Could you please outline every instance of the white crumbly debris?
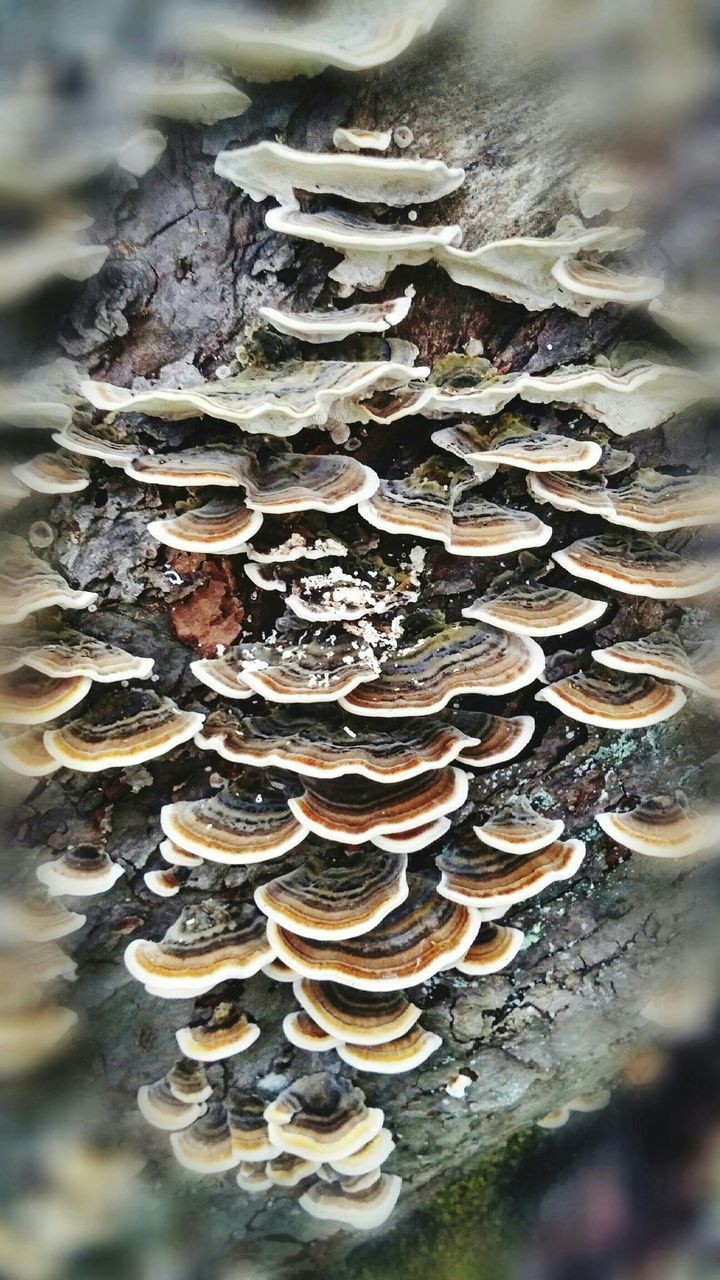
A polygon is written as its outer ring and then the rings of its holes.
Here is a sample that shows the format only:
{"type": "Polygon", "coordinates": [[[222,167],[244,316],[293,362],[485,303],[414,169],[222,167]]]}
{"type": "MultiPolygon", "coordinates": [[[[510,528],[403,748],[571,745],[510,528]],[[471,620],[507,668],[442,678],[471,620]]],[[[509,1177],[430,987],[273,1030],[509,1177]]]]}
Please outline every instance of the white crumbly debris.
{"type": "Polygon", "coordinates": [[[445,1092],[450,1096],[454,1098],[463,1098],[472,1081],[470,1077],[461,1072],[451,1077],[445,1088],[445,1092]]]}

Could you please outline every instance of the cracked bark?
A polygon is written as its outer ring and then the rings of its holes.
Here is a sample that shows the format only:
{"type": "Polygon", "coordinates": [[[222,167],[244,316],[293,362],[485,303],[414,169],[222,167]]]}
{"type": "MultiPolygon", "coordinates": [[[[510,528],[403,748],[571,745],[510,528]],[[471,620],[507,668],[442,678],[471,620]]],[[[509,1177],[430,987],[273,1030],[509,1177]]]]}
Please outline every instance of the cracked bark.
{"type": "MultiPolygon", "coordinates": [[[[137,378],[210,376],[238,350],[256,359],[298,352],[292,341],[255,332],[259,305],[309,305],[321,295],[332,254],[267,233],[262,211],[213,175],[214,152],[278,133],[292,145],[327,149],[337,124],[376,128],[408,122],[416,135],[414,152],[469,165],[468,182],[431,217],[462,222],[468,244],[502,235],[545,231],[567,207],[574,157],[551,89],[494,78],[474,42],[450,33],[387,69],[358,78],[329,73],[309,83],[257,87],[247,115],[203,131],[172,128],[167,153],[140,183],[121,174],[105,181],[94,201],[98,238],[114,246],[107,264],[58,320],[59,346],[93,372],[129,386],[137,378]]],[[[571,724],[521,693],[507,700],[503,713],[531,710],[539,723],[533,745],[517,762],[477,776],[459,822],[522,791],[541,795],[567,818],[569,834],[589,838],[589,854],[578,876],[510,914],[531,942],[510,970],[480,981],[445,973],[420,990],[424,1026],[443,1035],[443,1049],[409,1077],[360,1077],[370,1102],[384,1107],[398,1146],[391,1165],[405,1180],[395,1224],[431,1195],[435,1182],[451,1178],[568,1097],[613,1081],[630,1052],[647,1034],[638,1012],[665,970],[671,972],[697,923],[708,871],[618,855],[592,823],[593,813],[629,795],[693,785],[709,752],[711,726],[690,708],[661,728],[617,735],[571,724]],[[450,1099],[443,1086],[458,1068],[477,1077],[465,1100],[450,1099]]],[[[210,769],[231,773],[220,761],[183,748],[157,763],[123,773],[54,776],[25,798],[17,838],[27,857],[42,860],[66,844],[102,840],[127,873],[109,896],[89,908],[89,925],[71,941],[81,969],[74,1002],[82,1013],[81,1076],[111,1101],[150,1158],[162,1188],[180,1185],[163,1138],[141,1127],[133,1114],[136,1086],[163,1073],[174,1059],[174,1030],[185,1019],[186,1003],[154,1000],[128,978],[121,957],[128,936],[159,935],[190,895],[166,902],[145,890],[141,871],[157,862],[160,807],[179,786],[186,797],[205,793],[210,769]]],[[[49,517],[57,534],[52,555],[74,584],[100,591],[101,604],[86,629],[156,659],[157,688],[189,709],[208,709],[214,700],[187,673],[193,653],[232,639],[233,626],[258,632],[277,607],[277,597],[262,601],[232,563],[158,549],[145,525],[173,500],[97,464],[88,491],[55,502],[49,517]]],[[[558,311],[532,314],[455,285],[433,267],[395,272],[388,295],[414,282],[418,299],[397,335],[417,342],[423,364],[478,337],[498,368],[537,370],[599,354],[618,338],[642,337],[642,322],[611,307],[586,320],[558,311]]],[[[207,1255],[249,1257],[300,1268],[354,1251],[355,1239],[310,1220],[281,1191],[261,1203],[241,1195],[230,1174],[183,1193],[214,1212],[203,1217],[207,1255]]],[[[260,976],[245,984],[243,1002],[263,1030],[256,1045],[231,1063],[233,1075],[249,1085],[259,1077],[295,1076],[327,1064],[284,1043],[279,1023],[293,1005],[291,991],[260,976]]],[[[671,606],[625,598],[612,607],[594,638],[582,632],[548,647],[552,675],[564,674],[596,644],[644,633],[678,612],[671,606]]],[[[465,561],[429,548],[428,599],[452,618],[512,562],[465,561]]],[[[700,415],[686,414],[682,429],[664,427],[633,442],[639,461],[698,465],[707,457],[707,427],[700,415]]],[[[405,423],[361,432],[357,457],[385,473],[391,460],[411,467],[424,457],[424,433],[405,423]]],[[[223,435],[223,427],[144,423],[156,442],[223,435]]],[[[252,874],[204,867],[199,889],[248,887],[252,874]]],[[[554,548],[587,532],[593,522],[553,511],[554,548]]],[[[490,500],[523,503],[523,478],[500,474],[486,489],[490,500]]],[[[27,502],[12,517],[17,528],[48,512],[46,504],[27,502]]],[[[549,408],[533,415],[549,424],[557,420],[549,408]]]]}

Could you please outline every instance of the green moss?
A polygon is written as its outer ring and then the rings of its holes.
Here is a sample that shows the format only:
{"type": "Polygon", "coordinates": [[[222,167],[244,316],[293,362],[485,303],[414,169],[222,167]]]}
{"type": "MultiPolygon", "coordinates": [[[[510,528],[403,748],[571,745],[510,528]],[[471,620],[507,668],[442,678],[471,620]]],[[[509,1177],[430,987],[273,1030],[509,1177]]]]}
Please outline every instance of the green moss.
{"type": "Polygon", "coordinates": [[[352,1280],[503,1280],[511,1271],[510,1264],[518,1237],[520,1209],[512,1192],[512,1185],[524,1163],[535,1151],[542,1140],[538,1130],[530,1129],[515,1135],[506,1146],[483,1160],[472,1171],[449,1183],[440,1183],[434,1195],[404,1223],[377,1243],[358,1250],[348,1270],[352,1280]]]}

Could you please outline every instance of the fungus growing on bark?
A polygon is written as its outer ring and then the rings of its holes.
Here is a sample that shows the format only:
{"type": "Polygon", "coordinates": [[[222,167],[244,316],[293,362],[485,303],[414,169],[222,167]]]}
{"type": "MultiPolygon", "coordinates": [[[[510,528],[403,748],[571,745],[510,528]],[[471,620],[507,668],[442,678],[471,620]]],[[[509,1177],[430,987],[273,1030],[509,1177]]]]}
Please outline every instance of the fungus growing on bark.
{"type": "Polygon", "coordinates": [[[366,150],[370,150],[383,152],[387,150],[392,140],[392,131],[367,130],[354,128],[338,127],[333,134],[333,145],[337,150],[349,152],[358,152],[366,150]]]}
{"type": "Polygon", "coordinates": [[[417,1025],[396,1039],[377,1045],[359,1045],[348,1043],[342,1043],[337,1046],[336,1052],[342,1061],[360,1071],[366,1071],[381,1074],[400,1074],[417,1068],[442,1046],[442,1039],[439,1035],[429,1032],[417,1025]]]}
{"type": "Polygon", "coordinates": [[[659,723],[676,714],[686,703],[686,695],[678,686],[660,682],[652,676],[628,673],[611,673],[595,668],[566,677],[546,687],[535,695],[538,701],[547,701],[575,721],[600,727],[619,729],[633,729],[659,723]]]}
{"type": "Polygon", "coordinates": [[[232,1000],[218,999],[208,1007],[203,1005],[195,1011],[189,1024],[177,1030],[175,1034],[179,1049],[186,1058],[201,1062],[211,1062],[223,1060],[245,1051],[257,1040],[261,1029],[246,1016],[232,1000]]]}
{"type": "Polygon", "coordinates": [[[511,414],[504,414],[488,428],[465,423],[433,432],[431,439],[440,448],[460,457],[472,467],[479,468],[484,475],[486,468],[506,465],[533,472],[561,471],[570,472],[584,471],[597,465],[602,455],[602,446],[594,441],[559,435],[535,429],[521,418],[511,414]]]}
{"type": "Polygon", "coordinates": [[[534,853],[559,840],[564,828],[564,823],[561,819],[551,820],[535,810],[526,796],[519,796],[504,805],[480,826],[474,827],[475,833],[481,841],[493,848],[520,855],[534,853]]]}
{"type": "Polygon", "coordinates": [[[303,1010],[289,1013],[283,1020],[283,1033],[288,1041],[297,1047],[309,1052],[324,1052],[337,1048],[340,1042],[325,1031],[303,1010]]]}
{"type": "Polygon", "coordinates": [[[545,659],[542,649],[534,640],[507,634],[486,625],[429,624],[426,636],[399,646],[394,657],[387,661],[376,679],[361,684],[339,700],[342,707],[356,715],[384,716],[428,715],[442,710],[452,698],[460,694],[471,693],[497,696],[515,691],[533,682],[544,671],[545,659]]]}
{"type": "Polygon", "coordinates": [[[197,1173],[208,1174],[224,1172],[237,1166],[241,1158],[234,1149],[232,1133],[228,1122],[226,1109],[222,1103],[212,1103],[202,1115],[183,1131],[171,1133],[170,1140],[174,1156],[180,1165],[197,1173]]]}
{"type": "Polygon", "coordinates": [[[132,439],[128,439],[113,426],[103,424],[91,429],[79,423],[69,423],[53,434],[53,441],[71,452],[81,456],[100,459],[110,466],[123,466],[137,455],[137,445],[132,439]]]}
{"type": "Polygon", "coordinates": [[[646,535],[607,534],[579,539],[568,547],[553,553],[553,557],[564,569],[580,578],[596,582],[626,594],[665,600],[689,598],[704,594],[717,586],[720,576],[717,565],[692,559],[677,553],[646,535]]]}
{"type": "Polygon", "coordinates": [[[83,927],[86,921],[86,915],[71,910],[40,888],[27,893],[21,900],[0,901],[0,917],[10,939],[38,943],[54,941],[67,936],[83,927]]]}
{"type": "Polygon", "coordinates": [[[487,623],[516,634],[534,636],[563,635],[570,631],[589,626],[598,620],[608,607],[606,602],[589,599],[569,590],[532,583],[525,583],[494,593],[489,593],[461,611],[463,617],[487,623]]]}
{"type": "Polygon", "coordinates": [[[362,1190],[352,1193],[340,1184],[328,1184],[320,1180],[299,1198],[300,1206],[313,1217],[323,1220],[339,1222],[357,1229],[372,1230],[382,1225],[390,1216],[397,1202],[402,1184],[400,1176],[383,1174],[372,1185],[362,1190]]]}
{"type": "Polygon", "coordinates": [[[219,77],[204,75],[176,73],[160,77],[155,74],[145,77],[132,86],[133,94],[147,113],[167,119],[195,125],[212,125],[220,121],[240,117],[251,104],[250,98],[233,84],[219,77]]]}
{"type": "Polygon", "coordinates": [[[217,902],[207,900],[195,906],[186,906],[158,943],[144,939],[134,939],[125,950],[125,963],[131,974],[155,995],[170,998],[194,998],[204,994],[225,980],[247,978],[260,970],[273,956],[266,939],[264,917],[249,903],[239,903],[231,909],[217,902]]]}
{"type": "Polygon", "coordinates": [[[248,716],[227,708],[211,712],[194,739],[201,749],[217,751],[226,760],[262,768],[278,767],[308,777],[323,779],[357,775],[376,782],[391,783],[411,778],[451,763],[465,750],[472,752],[486,744],[494,729],[491,725],[479,724],[477,735],[443,719],[404,720],[398,727],[356,722],[350,724],[330,707],[325,714],[286,711],[280,707],[269,716],[248,716]]]}
{"type": "Polygon", "coordinates": [[[487,975],[501,970],[511,963],[521,948],[524,941],[524,933],[517,928],[485,922],[481,926],[473,943],[461,960],[456,963],[454,967],[458,972],[471,977],[487,975]]]}
{"type": "Polygon", "coordinates": [[[307,838],[307,827],[299,823],[289,809],[286,797],[281,791],[266,787],[258,791],[258,784],[251,781],[238,780],[206,799],[179,801],[165,805],[161,811],[160,819],[163,833],[179,847],[208,861],[229,865],[250,865],[279,857],[307,838]]]}
{"type": "Polygon", "coordinates": [[[409,476],[395,480],[380,480],[376,493],[358,505],[359,514],[375,528],[397,534],[408,534],[443,542],[449,552],[456,555],[498,556],[545,544],[553,531],[534,514],[489,502],[479,494],[481,479],[468,467],[447,465],[440,459],[433,458],[417,467],[409,476]]]}
{"type": "Polygon", "coordinates": [[[372,852],[337,857],[308,854],[300,867],[260,886],[255,891],[255,901],[264,914],[281,926],[307,938],[338,940],[355,937],[367,932],[382,921],[388,913],[404,902],[408,892],[405,856],[372,852]]]}
{"type": "Polygon", "coordinates": [[[85,698],[91,687],[91,680],[85,676],[52,677],[27,668],[22,668],[9,674],[0,676],[0,724],[33,726],[47,723],[73,708],[85,698]]]}
{"type": "Polygon", "coordinates": [[[299,822],[317,835],[351,844],[372,840],[375,836],[413,830],[422,824],[431,822],[460,807],[466,801],[468,789],[468,775],[458,768],[447,767],[395,783],[379,783],[362,779],[350,782],[346,779],[306,780],[304,795],[288,799],[288,805],[299,822]]]}
{"type": "Polygon", "coordinates": [[[294,982],[293,991],[301,1007],[325,1033],[341,1042],[370,1046],[381,1045],[405,1035],[416,1023],[421,1011],[400,992],[361,991],[343,984],[300,978],[294,982]]]}
{"type": "Polygon", "coordinates": [[[636,472],[628,481],[613,489],[608,487],[605,479],[593,480],[555,475],[528,478],[528,489],[533,497],[562,510],[581,510],[600,516],[610,523],[650,533],[715,524],[720,521],[719,492],[716,482],[708,476],[672,476],[650,469],[643,469],[636,472]]]}
{"type": "Polygon", "coordinates": [[[607,835],[618,843],[634,852],[652,857],[669,858],[682,858],[704,851],[716,848],[720,839],[720,821],[716,814],[704,813],[692,807],[681,793],[644,798],[630,810],[597,813],[596,820],[607,835]]]}
{"type": "Polygon", "coordinates": [[[138,1108],[146,1121],[156,1128],[171,1132],[183,1130],[206,1113],[208,1109],[207,1100],[212,1095],[212,1086],[203,1081],[202,1086],[190,1091],[189,1096],[186,1091],[177,1089],[172,1070],[155,1083],[140,1086],[137,1095],[138,1108]]]}
{"type": "Polygon", "coordinates": [[[72,589],[61,575],[33,553],[25,541],[16,535],[5,535],[3,542],[3,559],[0,568],[0,625],[5,626],[15,624],[24,620],[32,613],[55,606],[65,609],[85,609],[97,601],[97,593],[72,589]]]}
{"type": "Polygon", "coordinates": [[[44,744],[44,728],[32,728],[9,738],[0,740],[0,761],[6,768],[20,776],[38,778],[50,775],[62,767],[59,761],[49,754],[44,744]]]}
{"type": "Polygon", "coordinates": [[[360,991],[380,992],[397,991],[420,984],[442,969],[450,967],[466,952],[477,932],[479,921],[473,911],[447,902],[436,893],[434,883],[413,875],[409,880],[409,897],[376,927],[360,937],[343,941],[312,941],[290,932],[272,921],[268,922],[268,938],[274,952],[301,976],[353,986],[360,991]]]}
{"type": "Polygon", "coordinates": [[[27,462],[18,464],[13,467],[13,475],[30,490],[42,494],[58,494],[78,492],[86,489],[90,482],[87,469],[69,457],[59,452],[47,452],[35,456],[27,462]]]}
{"type": "Polygon", "coordinates": [[[315,310],[303,312],[290,312],[267,306],[258,308],[260,317],[279,332],[312,344],[341,341],[354,334],[365,333],[383,333],[401,322],[408,314],[415,293],[411,285],[403,296],[381,302],[360,304],[341,310],[315,310]]]}
{"type": "Polygon", "coordinates": [[[124,873],[123,867],[113,862],[103,850],[88,845],[65,849],[59,858],[40,864],[36,871],[37,878],[52,895],[93,896],[107,892],[124,873]]]}
{"type": "Polygon", "coordinates": [[[646,673],[665,680],[670,680],[711,697],[718,697],[717,672],[718,659],[716,647],[712,642],[691,646],[688,652],[675,633],[667,629],[662,629],[633,641],[619,641],[609,647],[592,651],[593,659],[604,666],[623,672],[646,673]]]}
{"type": "Polygon", "coordinates": [[[219,152],[215,162],[215,172],[243,190],[256,202],[271,196],[285,209],[299,208],[295,190],[316,194],[330,194],[352,201],[401,207],[435,201],[455,191],[464,180],[465,172],[462,168],[450,168],[439,160],[392,159],[355,154],[304,152],[273,141],[264,141],[246,148],[219,152]]]}
{"type": "Polygon", "coordinates": [[[280,1155],[282,1149],[270,1140],[268,1126],[264,1116],[265,1104],[261,1098],[253,1092],[232,1087],[226,1098],[226,1113],[231,1132],[233,1150],[240,1161],[255,1163],[263,1163],[280,1155]]]}
{"type": "Polygon", "coordinates": [[[163,840],[159,846],[159,852],[164,861],[171,866],[194,868],[202,865],[203,859],[182,849],[169,840],[163,840]]]}
{"type": "Polygon", "coordinates": [[[306,426],[326,424],[336,407],[347,401],[362,400],[377,391],[406,387],[409,381],[426,376],[428,370],[392,361],[357,363],[338,361],[293,363],[260,373],[253,371],[222,380],[201,383],[195,388],[185,389],[157,386],[146,389],[132,390],[88,379],[81,384],[82,393],[95,408],[107,413],[127,412],[140,413],[172,421],[204,416],[239,425],[248,433],[281,436],[294,435],[306,426]]]}
{"type": "Polygon", "coordinates": [[[143,874],[143,880],[147,889],[158,896],[163,897],[173,897],[179,892],[185,882],[181,873],[174,867],[166,867],[162,869],[151,870],[143,874]]]}
{"type": "Polygon", "coordinates": [[[265,21],[252,20],[232,9],[217,9],[206,14],[190,10],[174,20],[172,34],[188,50],[212,61],[231,67],[235,73],[251,81],[263,82],[288,79],[300,75],[315,76],[328,67],[354,72],[382,65],[398,57],[416,37],[429,31],[448,0],[404,0],[388,24],[385,6],[377,0],[364,0],[354,7],[349,21],[347,8],[336,0],[317,15],[293,26],[284,24],[270,30],[265,21]]]}
{"type": "Polygon", "coordinates": [[[664,290],[664,281],[662,277],[638,274],[632,275],[614,271],[601,264],[577,258],[560,258],[551,269],[552,275],[560,287],[568,293],[592,301],[598,305],[616,303],[634,306],[649,302],[664,290]]]}
{"type": "Polygon", "coordinates": [[[377,1136],[382,1129],[384,1114],[379,1108],[368,1108],[362,1090],[345,1077],[327,1072],[320,1072],[297,1079],[285,1089],[265,1109],[270,1139],[283,1152],[319,1162],[334,1162],[352,1155],[377,1136]]]}
{"type": "Polygon", "coordinates": [[[535,853],[520,856],[483,847],[465,850],[454,849],[441,853],[435,861],[442,874],[436,893],[454,902],[486,910],[497,909],[501,911],[514,904],[528,900],[556,881],[571,878],[579,869],[585,854],[585,844],[578,839],[565,842],[556,842],[535,853]]]}
{"type": "Polygon", "coordinates": [[[192,738],[204,719],[203,714],[183,711],[169,698],[162,698],[150,691],[124,690],[110,692],[94,703],[92,710],[60,728],[46,731],[44,743],[50,754],[66,767],[85,772],[93,772],[108,768],[134,765],[157,758],[192,738]]]}
{"type": "Polygon", "coordinates": [[[322,244],[343,254],[343,261],[328,272],[328,277],[337,284],[339,297],[349,297],[357,289],[374,292],[383,288],[391,272],[399,265],[418,266],[430,260],[438,246],[459,244],[462,236],[460,227],[453,225],[420,226],[409,223],[390,224],[372,220],[362,214],[342,209],[326,209],[321,212],[310,213],[282,206],[268,211],[264,220],[271,231],[322,244]]]}
{"type": "Polygon", "coordinates": [[[389,852],[410,854],[423,849],[447,833],[451,826],[450,819],[446,817],[441,817],[403,832],[391,832],[383,834],[377,834],[372,837],[372,843],[377,847],[389,852]]]}
{"type": "Polygon", "coordinates": [[[178,515],[152,521],[148,525],[148,532],[161,543],[174,548],[192,552],[219,554],[232,554],[247,550],[247,543],[258,531],[263,522],[263,515],[258,511],[250,510],[242,500],[232,497],[218,497],[201,506],[185,511],[178,515]]]}
{"type": "Polygon", "coordinates": [[[91,682],[104,683],[147,678],[153,670],[153,659],[140,657],[117,646],[68,629],[57,632],[32,632],[12,638],[12,643],[0,646],[0,671],[7,672],[26,667],[50,677],[59,678],[87,677],[91,682]]]}
{"type": "Polygon", "coordinates": [[[267,1162],[264,1171],[272,1186],[293,1187],[310,1177],[317,1175],[321,1167],[317,1161],[311,1161],[285,1153],[267,1162]]]}
{"type": "Polygon", "coordinates": [[[459,728],[477,738],[477,744],[462,749],[457,758],[459,762],[474,767],[489,768],[515,757],[528,745],[535,729],[534,717],[524,715],[507,718],[492,715],[488,713],[474,713],[460,712],[455,714],[454,721],[459,728]]]}

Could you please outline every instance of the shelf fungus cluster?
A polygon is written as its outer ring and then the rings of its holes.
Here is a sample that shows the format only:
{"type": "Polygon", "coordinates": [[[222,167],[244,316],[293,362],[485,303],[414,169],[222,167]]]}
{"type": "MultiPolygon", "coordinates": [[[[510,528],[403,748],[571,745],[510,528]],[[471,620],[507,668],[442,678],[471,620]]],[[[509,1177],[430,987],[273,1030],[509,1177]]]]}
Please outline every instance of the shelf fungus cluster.
{"type": "MultiPolygon", "coordinates": [[[[301,1207],[314,1217],[362,1229],[380,1226],[397,1202],[401,1179],[383,1168],[394,1147],[382,1109],[369,1105],[355,1077],[380,1090],[381,1077],[439,1065],[445,1052],[427,987],[438,977],[463,986],[514,965],[524,945],[524,904],[578,874],[585,856],[583,816],[560,811],[541,790],[526,795],[518,762],[540,724],[564,715],[575,732],[647,729],[681,712],[691,696],[720,697],[720,669],[711,643],[684,644],[673,626],[581,652],[575,665],[557,642],[613,620],[623,599],[699,603],[720,581],[719,567],[688,540],[718,520],[716,480],[642,465],[607,442],[653,429],[708,395],[704,377],[663,358],[617,350],[591,364],[502,372],[475,356],[447,355],[429,369],[410,342],[385,336],[423,306],[419,282],[380,299],[294,310],[284,302],[257,309],[275,348],[302,353],[284,361],[125,387],[84,377],[66,399],[8,392],[7,421],[50,429],[61,452],[42,452],[2,473],[7,506],[30,493],[73,494],[106,466],[119,484],[138,484],[159,560],[236,556],[245,627],[228,645],[199,646],[175,701],[148,688],[152,660],[58,624],[55,611],[94,608],[96,593],[77,589],[20,537],[8,538],[0,569],[2,763],[36,779],[61,768],[90,772],[150,763],[179,746],[198,757],[160,809],[158,863],[143,870],[145,889],[169,902],[126,947],[124,964],[146,993],[179,1007],[173,1064],[138,1091],[138,1107],[149,1125],[167,1132],[176,1161],[198,1174],[233,1172],[248,1195],[297,1188],[301,1207]],[[286,1087],[245,1084],[263,1043],[267,981],[280,984],[286,1087]],[[474,771],[499,768],[499,800],[478,805],[474,771]],[[347,341],[370,358],[323,358],[316,348],[347,341]],[[412,426],[395,456],[381,441],[407,418],[412,426]]],[[[553,233],[467,246],[460,226],[419,222],[418,210],[461,191],[465,171],[442,158],[409,156],[400,133],[380,120],[376,129],[340,128],[334,151],[313,154],[267,139],[217,155],[216,173],[265,208],[269,231],[332,248],[341,259],[328,273],[335,299],[380,290],[395,267],[434,262],[460,284],[537,311],[554,305],[585,316],[606,303],[642,306],[658,295],[662,282],[603,261],[634,243],[635,231],[563,218],[553,233]]],[[[174,41],[257,81],[383,64],[433,25],[443,0],[404,0],[393,23],[377,0],[363,0],[298,26],[266,30],[217,12],[177,19],[174,41]]],[[[602,832],[629,853],[682,858],[714,847],[718,818],[681,794],[630,796],[596,818],[602,832]]],[[[47,897],[19,913],[42,951],[84,921],[56,898],[102,894],[124,873],[99,846],[81,845],[38,867],[47,897]]],[[[137,89],[150,112],[194,124],[233,118],[249,101],[230,81],[169,75],[137,89]]],[[[30,1004],[21,1017],[47,1021],[46,1043],[62,1034],[43,1003],[30,1004]]],[[[44,951],[36,965],[57,977],[64,961],[44,951]]],[[[16,1058],[28,1050],[18,1021],[16,1058]]]]}

